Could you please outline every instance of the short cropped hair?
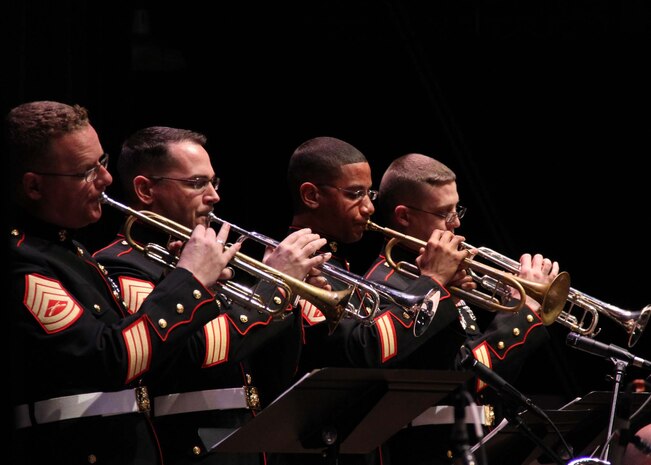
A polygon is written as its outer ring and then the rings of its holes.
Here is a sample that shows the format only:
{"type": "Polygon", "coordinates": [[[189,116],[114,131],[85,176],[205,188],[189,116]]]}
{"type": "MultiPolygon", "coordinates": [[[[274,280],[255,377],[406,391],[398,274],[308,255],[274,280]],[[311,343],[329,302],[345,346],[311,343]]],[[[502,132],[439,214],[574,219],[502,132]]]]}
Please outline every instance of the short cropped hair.
{"type": "Polygon", "coordinates": [[[396,205],[413,204],[414,198],[418,199],[424,185],[436,186],[456,181],[456,175],[449,167],[437,160],[422,154],[410,153],[395,159],[389,166],[385,172],[380,183],[378,209],[385,221],[390,221],[396,205]]]}
{"type": "Polygon", "coordinates": [[[48,167],[50,145],[53,140],[72,132],[79,130],[90,124],[87,110],[83,107],[78,105],[70,105],[54,101],[36,101],[22,104],[12,109],[5,118],[4,146],[5,154],[12,161],[9,165],[11,170],[10,177],[14,182],[18,182],[24,173],[30,171],[47,169],[48,167]]]}
{"type": "Polygon", "coordinates": [[[316,137],[306,141],[297,148],[292,155],[289,162],[287,175],[288,185],[295,210],[301,208],[300,193],[300,186],[307,181],[316,184],[324,184],[331,183],[340,175],[342,166],[355,163],[369,163],[361,151],[345,141],[332,137],[316,137]]]}
{"type": "Polygon", "coordinates": [[[117,170],[122,186],[124,194],[129,201],[135,200],[132,183],[134,178],[139,175],[149,175],[160,174],[154,170],[164,171],[168,166],[170,160],[169,153],[169,146],[174,143],[184,142],[188,141],[203,146],[207,144],[207,137],[200,133],[190,130],[161,126],[153,126],[138,130],[130,136],[123,142],[117,165],[117,170]]]}

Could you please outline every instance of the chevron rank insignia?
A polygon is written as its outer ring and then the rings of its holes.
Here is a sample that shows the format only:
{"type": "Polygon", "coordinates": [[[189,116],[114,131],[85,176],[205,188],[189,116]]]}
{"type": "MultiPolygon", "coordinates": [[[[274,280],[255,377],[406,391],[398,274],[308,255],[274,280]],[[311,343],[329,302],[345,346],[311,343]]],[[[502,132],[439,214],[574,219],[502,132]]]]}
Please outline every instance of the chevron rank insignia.
{"type": "Polygon", "coordinates": [[[130,314],[136,313],[140,307],[145,298],[151,293],[155,286],[151,282],[135,278],[121,276],[119,279],[120,290],[125,304],[130,314]]]}
{"type": "Polygon", "coordinates": [[[83,310],[70,294],[65,290],[59,281],[32,274],[28,274],[25,279],[25,289],[24,304],[37,320],[48,334],[56,333],[63,330],[73,324],[82,314],[83,310]]]}

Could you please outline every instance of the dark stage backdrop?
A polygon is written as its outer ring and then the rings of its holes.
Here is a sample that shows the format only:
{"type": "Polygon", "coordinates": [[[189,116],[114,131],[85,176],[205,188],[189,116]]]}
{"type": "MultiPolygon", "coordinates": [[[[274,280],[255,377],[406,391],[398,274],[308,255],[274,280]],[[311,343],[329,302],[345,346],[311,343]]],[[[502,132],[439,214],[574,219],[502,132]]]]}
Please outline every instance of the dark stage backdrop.
{"type": "MultiPolygon", "coordinates": [[[[207,133],[215,169],[223,181],[217,214],[243,227],[281,239],[291,218],[284,171],[293,148],[313,136],[330,135],[349,141],[365,153],[373,166],[375,183],[393,158],[416,150],[439,158],[458,173],[461,198],[469,211],[460,230],[474,246],[487,246],[516,259],[523,252],[540,252],[556,260],[571,274],[573,287],[624,310],[637,311],[650,302],[647,269],[650,256],[645,227],[649,220],[648,168],[651,95],[650,84],[651,7],[640,1],[407,1],[209,2],[190,0],[179,2],[72,1],[41,2],[27,1],[4,3],[2,94],[3,112],[18,103],[42,98],[86,105],[106,151],[117,155],[121,140],[139,127],[170,124],[207,133]]],[[[611,363],[565,346],[566,329],[557,324],[549,327],[553,339],[529,362],[517,386],[543,399],[549,394],[567,400],[591,390],[610,388],[611,363]]],[[[85,232],[86,243],[96,248],[111,239],[123,219],[115,212],[107,211],[101,223],[85,232]]],[[[358,248],[354,269],[362,273],[378,251],[380,238],[369,233],[358,248]]],[[[616,321],[602,317],[600,341],[626,346],[626,333],[616,321]]],[[[632,350],[639,356],[651,358],[649,334],[632,350]]],[[[649,375],[629,367],[626,380],[649,375]]]]}

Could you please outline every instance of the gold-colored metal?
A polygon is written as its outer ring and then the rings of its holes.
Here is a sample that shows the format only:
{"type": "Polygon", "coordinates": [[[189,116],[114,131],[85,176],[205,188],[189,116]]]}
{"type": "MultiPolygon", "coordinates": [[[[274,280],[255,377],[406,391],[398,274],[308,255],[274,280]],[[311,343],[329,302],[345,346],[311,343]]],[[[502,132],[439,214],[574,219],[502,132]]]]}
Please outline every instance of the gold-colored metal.
{"type": "MultiPolygon", "coordinates": [[[[476,290],[468,291],[454,286],[450,287],[450,292],[462,299],[490,311],[517,312],[523,308],[526,295],[530,296],[541,304],[540,313],[543,324],[548,325],[554,322],[561,312],[566,302],[570,286],[569,274],[565,272],[560,272],[550,284],[539,283],[521,278],[510,272],[502,271],[479,262],[474,259],[479,253],[463,260],[465,267],[470,270],[474,279],[481,280],[483,285],[493,291],[491,295],[476,290]],[[504,292],[509,287],[515,289],[521,297],[512,305],[500,304],[497,296],[504,292]]],[[[394,262],[391,255],[391,251],[396,244],[406,243],[416,247],[425,247],[427,242],[392,229],[380,226],[369,220],[367,224],[367,229],[373,231],[380,232],[390,239],[385,247],[385,255],[388,264],[398,272],[411,277],[418,277],[418,270],[415,264],[404,262],[394,262]]],[[[463,242],[462,247],[471,250],[480,250],[463,242]]]]}
{"type": "MultiPolygon", "coordinates": [[[[228,281],[216,283],[220,292],[228,298],[247,307],[267,312],[273,315],[282,314],[295,294],[299,295],[319,308],[327,319],[331,333],[345,314],[345,302],[349,299],[352,289],[333,291],[319,288],[281,272],[267,265],[241,253],[237,252],[231,262],[235,266],[247,272],[261,280],[273,283],[275,287],[281,290],[287,304],[279,305],[266,304],[261,297],[253,290],[234,282],[228,281]]],[[[125,237],[131,246],[153,260],[173,268],[179,258],[172,256],[168,250],[157,244],[140,245],[131,236],[131,228],[136,221],[140,221],[151,226],[159,229],[177,239],[189,240],[192,230],[161,215],[146,211],[139,211],[113,200],[103,192],[101,201],[128,215],[125,224],[125,237]]]]}
{"type": "MultiPolygon", "coordinates": [[[[390,302],[398,307],[415,319],[413,330],[414,335],[418,337],[423,334],[431,322],[435,312],[434,304],[436,291],[431,290],[422,295],[415,295],[403,292],[381,284],[367,280],[355,274],[337,266],[326,262],[319,267],[324,276],[347,285],[353,295],[359,296],[359,303],[355,303],[353,299],[348,299],[344,312],[344,317],[351,318],[371,326],[380,311],[380,303],[385,302],[390,302]]],[[[260,233],[248,231],[238,226],[231,224],[231,230],[240,235],[240,239],[251,239],[263,245],[276,248],[279,242],[260,233]]],[[[219,224],[225,223],[222,219],[211,213],[210,220],[219,224]]],[[[334,251],[336,243],[332,242],[330,246],[334,251]]]]}

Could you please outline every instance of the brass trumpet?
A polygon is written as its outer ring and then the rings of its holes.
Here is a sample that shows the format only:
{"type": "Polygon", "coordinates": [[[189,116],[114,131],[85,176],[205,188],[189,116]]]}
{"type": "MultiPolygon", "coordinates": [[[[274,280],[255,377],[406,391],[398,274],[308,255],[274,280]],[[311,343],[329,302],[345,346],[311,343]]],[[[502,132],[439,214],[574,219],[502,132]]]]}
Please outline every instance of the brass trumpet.
{"type": "MultiPolygon", "coordinates": [[[[349,298],[345,308],[345,317],[352,318],[370,326],[379,312],[381,300],[388,301],[398,306],[413,317],[415,321],[413,331],[416,337],[422,335],[429,326],[434,315],[433,306],[431,299],[436,292],[432,290],[422,295],[414,295],[397,290],[381,284],[369,281],[349,271],[326,262],[319,267],[324,275],[348,285],[352,295],[356,291],[361,297],[357,305],[349,298]]],[[[279,242],[269,237],[254,231],[248,231],[236,225],[231,224],[231,230],[240,235],[240,240],[250,238],[264,246],[277,247],[279,242]]],[[[222,224],[224,220],[211,213],[210,218],[211,222],[222,224]]]]}
{"type": "MultiPolygon", "coordinates": [[[[476,261],[472,258],[464,258],[464,265],[470,270],[474,280],[481,280],[483,286],[493,290],[492,295],[477,291],[469,291],[456,287],[450,287],[450,292],[456,296],[487,310],[491,311],[518,312],[524,307],[526,295],[529,295],[541,304],[540,313],[541,319],[544,325],[550,325],[555,321],[562,311],[569,294],[570,286],[570,278],[567,272],[560,272],[553,281],[547,285],[520,278],[511,273],[505,272],[476,261]],[[501,295],[508,285],[518,291],[521,297],[514,305],[501,305],[495,295],[501,295]],[[476,274],[483,273],[482,277],[476,274]]],[[[370,220],[367,224],[367,230],[379,232],[390,238],[385,248],[386,262],[397,271],[411,277],[417,277],[418,270],[415,264],[403,262],[395,263],[391,256],[391,251],[396,244],[403,242],[419,247],[423,247],[428,243],[417,238],[403,234],[395,230],[380,226],[370,220]]],[[[475,248],[465,243],[461,243],[463,247],[470,250],[475,248]]]]}
{"type": "MultiPolygon", "coordinates": [[[[266,304],[261,297],[252,290],[231,281],[221,282],[217,284],[221,293],[230,299],[244,306],[275,315],[282,313],[295,294],[299,295],[316,306],[321,310],[328,321],[330,332],[334,330],[345,312],[344,302],[348,300],[352,290],[330,291],[316,287],[290,276],[238,252],[231,261],[233,265],[263,281],[269,282],[281,290],[285,300],[279,301],[275,295],[273,304],[266,304]]],[[[125,237],[131,246],[153,260],[171,267],[175,267],[176,257],[170,257],[170,252],[162,246],[155,244],[139,245],[131,236],[131,229],[134,223],[138,220],[162,231],[177,239],[189,240],[192,230],[165,217],[148,211],[138,211],[114,200],[103,193],[100,202],[109,205],[128,215],[125,225],[125,237]]]]}

